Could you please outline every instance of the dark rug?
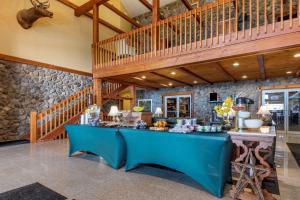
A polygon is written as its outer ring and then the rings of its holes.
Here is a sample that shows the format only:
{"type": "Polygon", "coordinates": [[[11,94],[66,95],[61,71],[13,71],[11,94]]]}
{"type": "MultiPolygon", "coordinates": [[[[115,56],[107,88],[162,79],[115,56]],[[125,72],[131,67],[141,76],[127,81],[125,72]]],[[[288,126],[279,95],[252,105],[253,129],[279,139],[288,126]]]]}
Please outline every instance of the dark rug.
{"type": "Polygon", "coordinates": [[[30,142],[27,140],[17,140],[15,141],[8,141],[0,142],[0,147],[12,146],[13,145],[26,144],[30,142]]]}
{"type": "Polygon", "coordinates": [[[23,187],[11,190],[0,194],[0,200],[66,200],[67,198],[46,187],[39,183],[34,183],[23,187]]]}
{"type": "Polygon", "coordinates": [[[287,144],[295,159],[299,167],[300,167],[300,144],[291,143],[287,143],[287,144]]]}

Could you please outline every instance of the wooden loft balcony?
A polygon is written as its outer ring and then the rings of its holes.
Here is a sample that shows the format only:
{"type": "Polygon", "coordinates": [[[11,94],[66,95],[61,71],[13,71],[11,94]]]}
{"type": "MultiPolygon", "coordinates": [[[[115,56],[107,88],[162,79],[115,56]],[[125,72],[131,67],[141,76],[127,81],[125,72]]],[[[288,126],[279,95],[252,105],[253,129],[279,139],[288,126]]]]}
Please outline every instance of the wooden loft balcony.
{"type": "MultiPolygon", "coordinates": [[[[181,68],[186,71],[188,66],[192,71],[195,66],[205,68],[208,66],[202,63],[214,62],[242,56],[250,56],[294,48],[300,46],[300,20],[299,16],[300,8],[300,0],[251,0],[247,1],[241,0],[222,0],[215,3],[207,4],[184,13],[150,24],[127,33],[121,34],[107,40],[101,41],[93,44],[93,74],[95,78],[117,78],[130,74],[135,74],[143,72],[150,72],[155,75],[156,70],[168,68],[181,68]]],[[[204,81],[206,75],[202,75],[204,81]]]]}

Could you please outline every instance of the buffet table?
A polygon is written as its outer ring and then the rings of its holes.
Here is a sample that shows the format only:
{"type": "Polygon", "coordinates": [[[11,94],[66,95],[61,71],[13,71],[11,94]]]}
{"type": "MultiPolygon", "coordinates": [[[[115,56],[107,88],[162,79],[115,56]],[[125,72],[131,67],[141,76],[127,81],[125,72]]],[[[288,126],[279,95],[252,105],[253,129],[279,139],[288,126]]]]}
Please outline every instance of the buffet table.
{"type": "Polygon", "coordinates": [[[93,127],[85,125],[65,125],[65,128],[68,134],[69,142],[69,156],[71,156],[76,152],[81,151],[90,152],[97,155],[102,157],[110,166],[116,169],[120,168],[124,165],[126,156],[126,146],[125,142],[123,138],[117,130],[113,128],[103,128],[93,127]]]}
{"type": "Polygon", "coordinates": [[[221,133],[216,134],[212,133],[190,134],[172,133],[164,132],[127,129],[121,129],[120,131],[126,141],[127,151],[127,160],[125,166],[126,171],[133,169],[140,164],[156,164],[171,168],[181,172],[191,177],[204,188],[212,194],[219,197],[223,197],[223,191],[226,180],[231,176],[230,171],[230,162],[232,147],[232,145],[229,134],[221,133]]]}
{"type": "Polygon", "coordinates": [[[225,182],[231,176],[230,169],[230,161],[232,148],[232,144],[229,135],[224,133],[203,133],[191,134],[173,133],[154,131],[127,129],[123,129],[91,127],[83,125],[66,125],[65,127],[68,133],[70,144],[70,156],[77,151],[84,151],[91,152],[99,156],[103,157],[106,162],[115,169],[122,167],[126,159],[125,170],[127,171],[135,168],[140,164],[158,164],[181,172],[189,176],[193,179],[205,189],[212,194],[219,197],[223,196],[225,182]]]}

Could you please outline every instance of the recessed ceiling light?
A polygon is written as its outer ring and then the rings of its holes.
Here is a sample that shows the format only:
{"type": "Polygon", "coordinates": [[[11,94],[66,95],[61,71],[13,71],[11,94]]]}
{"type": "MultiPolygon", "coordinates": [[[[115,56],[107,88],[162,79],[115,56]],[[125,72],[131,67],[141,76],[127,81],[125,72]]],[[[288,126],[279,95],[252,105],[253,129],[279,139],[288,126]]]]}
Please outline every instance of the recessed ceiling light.
{"type": "Polygon", "coordinates": [[[170,86],[174,85],[172,83],[168,83],[169,87],[170,86]]]}
{"type": "Polygon", "coordinates": [[[164,84],[159,84],[165,87],[168,87],[168,85],[164,84]]]}
{"type": "Polygon", "coordinates": [[[140,80],[144,80],[138,77],[132,77],[135,79],[140,80]]]}
{"type": "Polygon", "coordinates": [[[195,80],[195,81],[192,82],[195,84],[199,83],[195,80]]]}
{"type": "Polygon", "coordinates": [[[237,66],[241,65],[237,62],[236,62],[232,64],[234,65],[233,66],[237,67],[237,66]]]}
{"type": "Polygon", "coordinates": [[[242,77],[243,79],[247,79],[248,78],[247,75],[243,75],[242,77]]]}
{"type": "Polygon", "coordinates": [[[174,71],[173,71],[169,74],[174,75],[177,73],[174,71]]]}
{"type": "Polygon", "coordinates": [[[293,72],[291,71],[287,71],[286,74],[291,74],[293,72]]]}
{"type": "Polygon", "coordinates": [[[144,79],[146,79],[146,76],[143,75],[141,78],[144,79]]]}
{"type": "Polygon", "coordinates": [[[296,58],[299,58],[300,57],[300,53],[298,53],[294,54],[295,59],[296,58]]]}

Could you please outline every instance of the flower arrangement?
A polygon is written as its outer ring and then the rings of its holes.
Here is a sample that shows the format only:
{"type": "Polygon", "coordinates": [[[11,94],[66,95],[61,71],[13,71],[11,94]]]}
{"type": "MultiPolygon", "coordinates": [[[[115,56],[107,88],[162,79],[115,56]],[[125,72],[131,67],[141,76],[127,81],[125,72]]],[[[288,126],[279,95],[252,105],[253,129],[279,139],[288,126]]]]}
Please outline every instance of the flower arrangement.
{"type": "Polygon", "coordinates": [[[225,126],[227,123],[229,126],[230,122],[230,117],[233,116],[234,116],[234,110],[231,108],[234,106],[234,102],[232,98],[231,97],[227,97],[223,103],[222,105],[218,105],[214,107],[214,109],[216,112],[218,116],[224,118],[224,122],[225,126]]]}

